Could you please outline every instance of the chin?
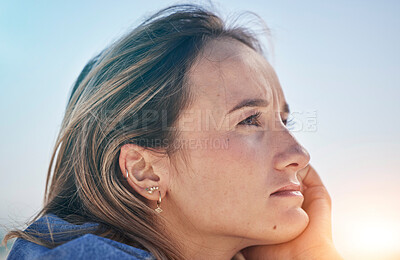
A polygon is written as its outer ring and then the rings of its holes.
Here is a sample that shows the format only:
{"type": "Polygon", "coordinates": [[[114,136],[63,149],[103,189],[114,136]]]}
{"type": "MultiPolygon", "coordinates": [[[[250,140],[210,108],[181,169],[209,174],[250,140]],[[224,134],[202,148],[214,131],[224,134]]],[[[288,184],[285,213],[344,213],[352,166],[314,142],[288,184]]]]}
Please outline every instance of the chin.
{"type": "Polygon", "coordinates": [[[274,244],[287,242],[299,236],[306,228],[309,222],[309,218],[306,212],[300,207],[289,209],[281,215],[282,215],[277,222],[276,229],[275,228],[276,234],[274,244]]]}
{"type": "Polygon", "coordinates": [[[294,239],[300,235],[306,228],[309,222],[309,218],[306,212],[300,207],[295,207],[291,208],[287,208],[281,211],[275,212],[274,216],[268,220],[268,225],[264,222],[253,229],[250,234],[248,229],[245,237],[249,238],[251,242],[246,246],[267,245],[271,245],[283,243],[290,241],[294,239]]]}

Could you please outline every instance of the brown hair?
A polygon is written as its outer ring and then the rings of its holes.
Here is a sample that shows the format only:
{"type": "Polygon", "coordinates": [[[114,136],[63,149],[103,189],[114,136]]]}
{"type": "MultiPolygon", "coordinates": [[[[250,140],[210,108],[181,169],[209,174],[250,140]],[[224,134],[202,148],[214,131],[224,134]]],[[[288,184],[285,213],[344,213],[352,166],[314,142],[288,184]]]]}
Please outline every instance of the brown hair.
{"type": "MultiPolygon", "coordinates": [[[[160,151],[170,156],[176,152],[171,145],[179,133],[173,127],[181,112],[192,100],[187,82],[187,72],[208,41],[224,37],[234,39],[242,42],[258,52],[262,52],[259,42],[248,30],[238,27],[228,28],[216,14],[196,5],[175,5],[159,11],[89,61],[74,84],[55,146],[48,170],[44,206],[32,222],[45,215],[51,213],[72,223],[95,222],[100,224],[97,230],[86,231],[149,251],[158,259],[183,259],[178,245],[173,245],[171,240],[159,225],[158,215],[146,205],[145,199],[124,185],[118,162],[120,147],[128,143],[136,143],[146,148],[160,151]],[[152,111],[151,120],[145,111],[152,111]]],[[[39,235],[28,230],[14,230],[7,234],[4,241],[17,237],[51,248],[57,246],[56,242],[41,239],[39,235]]]]}

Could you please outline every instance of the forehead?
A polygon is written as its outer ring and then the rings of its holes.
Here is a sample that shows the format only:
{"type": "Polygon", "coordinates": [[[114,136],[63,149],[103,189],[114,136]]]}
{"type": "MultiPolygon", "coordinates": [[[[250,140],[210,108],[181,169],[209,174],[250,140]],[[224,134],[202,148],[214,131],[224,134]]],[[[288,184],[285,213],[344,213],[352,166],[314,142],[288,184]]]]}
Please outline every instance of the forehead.
{"type": "Polygon", "coordinates": [[[273,69],[263,56],[258,53],[244,44],[236,40],[224,39],[212,41],[206,46],[189,72],[189,81],[192,93],[198,106],[206,106],[210,109],[214,109],[228,110],[242,100],[256,98],[266,99],[270,104],[275,103],[274,106],[279,106],[279,104],[284,102],[283,95],[278,79],[273,69]]]}

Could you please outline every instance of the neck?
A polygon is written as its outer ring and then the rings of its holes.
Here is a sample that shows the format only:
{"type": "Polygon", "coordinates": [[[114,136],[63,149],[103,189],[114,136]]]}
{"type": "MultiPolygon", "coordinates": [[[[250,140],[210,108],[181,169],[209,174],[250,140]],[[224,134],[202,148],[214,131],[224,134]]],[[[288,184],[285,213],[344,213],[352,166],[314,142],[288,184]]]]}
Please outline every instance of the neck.
{"type": "Polygon", "coordinates": [[[239,239],[235,239],[224,237],[203,236],[191,234],[189,235],[182,232],[179,233],[175,232],[179,238],[178,244],[180,244],[183,251],[182,252],[186,259],[201,260],[205,259],[222,260],[229,260],[233,258],[240,250],[246,247],[239,239]]]}
{"type": "Polygon", "coordinates": [[[180,245],[181,252],[186,259],[201,260],[205,259],[222,260],[230,260],[242,249],[251,245],[248,240],[241,237],[222,236],[218,236],[214,234],[201,233],[196,227],[196,226],[186,220],[176,218],[176,216],[169,216],[167,210],[162,213],[165,226],[172,239],[174,239],[177,245],[180,245]]]}

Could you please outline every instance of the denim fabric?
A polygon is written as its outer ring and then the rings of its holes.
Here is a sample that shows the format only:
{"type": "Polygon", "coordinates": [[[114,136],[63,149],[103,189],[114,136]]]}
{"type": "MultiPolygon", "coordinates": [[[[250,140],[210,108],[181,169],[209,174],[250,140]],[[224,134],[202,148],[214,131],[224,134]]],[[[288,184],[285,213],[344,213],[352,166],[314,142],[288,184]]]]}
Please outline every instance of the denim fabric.
{"type": "Polygon", "coordinates": [[[11,260],[18,259],[95,259],[117,259],[121,260],[126,259],[153,260],[156,258],[152,254],[146,251],[118,242],[91,234],[76,234],[76,232],[95,229],[98,225],[95,223],[86,223],[82,225],[75,225],[63,220],[52,214],[48,214],[35,222],[26,229],[31,232],[38,232],[37,236],[43,238],[57,242],[64,242],[63,244],[51,249],[45,247],[25,240],[20,238],[16,240],[7,259],[11,260]],[[53,233],[52,237],[48,234],[50,229],[53,233]],[[43,233],[47,235],[38,235],[43,233]]]}

